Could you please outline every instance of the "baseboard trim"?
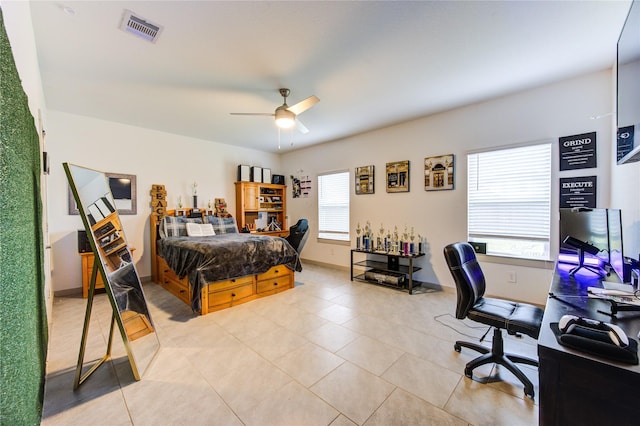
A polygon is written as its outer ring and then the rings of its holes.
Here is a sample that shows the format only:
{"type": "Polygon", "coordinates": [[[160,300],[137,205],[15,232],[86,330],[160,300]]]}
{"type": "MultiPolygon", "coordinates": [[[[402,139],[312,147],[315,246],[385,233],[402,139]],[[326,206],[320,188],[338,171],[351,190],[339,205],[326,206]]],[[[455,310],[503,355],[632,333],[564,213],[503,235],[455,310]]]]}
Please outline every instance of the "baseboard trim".
{"type": "Polygon", "coordinates": [[[301,262],[303,265],[303,269],[305,263],[320,266],[336,269],[344,271],[350,271],[350,268],[347,266],[336,265],[334,264],[323,262],[318,261],[309,259],[305,259],[301,258],[301,262]]]}

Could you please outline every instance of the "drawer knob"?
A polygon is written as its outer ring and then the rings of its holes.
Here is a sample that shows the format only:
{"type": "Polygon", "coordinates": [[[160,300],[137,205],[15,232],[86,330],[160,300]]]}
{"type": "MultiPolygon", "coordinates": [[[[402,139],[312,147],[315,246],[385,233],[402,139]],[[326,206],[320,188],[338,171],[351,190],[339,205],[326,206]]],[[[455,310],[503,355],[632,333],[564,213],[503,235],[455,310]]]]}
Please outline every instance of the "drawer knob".
{"type": "Polygon", "coordinates": [[[182,294],[183,293],[185,293],[185,290],[180,290],[179,292],[182,294]]]}
{"type": "Polygon", "coordinates": [[[236,297],[236,294],[235,293],[231,293],[231,297],[236,297]]]}
{"type": "Polygon", "coordinates": [[[275,281],[273,285],[275,286],[278,286],[278,283],[276,282],[275,281]]]}
{"type": "Polygon", "coordinates": [[[280,272],[279,271],[277,268],[275,271],[276,274],[280,272]]]}
{"type": "Polygon", "coordinates": [[[236,279],[231,279],[230,281],[235,283],[236,281],[236,279]]]}

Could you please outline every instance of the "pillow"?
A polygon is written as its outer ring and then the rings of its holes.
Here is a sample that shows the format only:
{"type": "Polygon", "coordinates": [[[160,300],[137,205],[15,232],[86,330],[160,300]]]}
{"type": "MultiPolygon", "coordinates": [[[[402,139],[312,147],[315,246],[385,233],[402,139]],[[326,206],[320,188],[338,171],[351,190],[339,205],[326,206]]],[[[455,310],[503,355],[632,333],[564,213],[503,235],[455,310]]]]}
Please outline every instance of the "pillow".
{"type": "Polygon", "coordinates": [[[187,235],[191,237],[196,236],[214,236],[215,234],[212,224],[201,224],[189,222],[185,224],[186,226],[187,235]]]}
{"type": "Polygon", "coordinates": [[[206,222],[213,225],[214,231],[216,235],[232,233],[239,233],[236,220],[234,217],[220,217],[208,215],[209,216],[205,216],[206,222]]]}
{"type": "Polygon", "coordinates": [[[165,216],[162,220],[159,227],[159,231],[161,238],[183,236],[187,236],[186,223],[196,223],[201,224],[203,223],[201,218],[187,218],[183,216],[165,216]]]}

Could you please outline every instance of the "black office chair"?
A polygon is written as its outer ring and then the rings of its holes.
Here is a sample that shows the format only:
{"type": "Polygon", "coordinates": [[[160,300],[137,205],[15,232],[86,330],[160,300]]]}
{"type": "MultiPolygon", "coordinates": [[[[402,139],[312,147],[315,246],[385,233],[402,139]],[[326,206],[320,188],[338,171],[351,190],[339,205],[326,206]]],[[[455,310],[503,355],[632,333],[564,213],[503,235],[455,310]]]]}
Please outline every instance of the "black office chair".
{"type": "Polygon", "coordinates": [[[504,366],[510,371],[523,383],[525,395],[533,399],[534,395],[533,384],[514,363],[520,363],[538,366],[538,362],[532,359],[512,354],[505,354],[501,329],[505,329],[510,334],[522,333],[537,339],[539,334],[544,311],[536,306],[506,300],[484,297],[485,289],[485,279],[472,246],[465,242],[450,244],[444,248],[444,255],[457,288],[457,295],[456,318],[462,319],[466,318],[494,327],[493,342],[491,349],[475,343],[459,341],[455,342],[454,349],[459,353],[462,346],[484,354],[466,364],[465,371],[465,376],[472,378],[472,372],[476,367],[489,363],[494,363],[504,366]]]}
{"type": "Polygon", "coordinates": [[[308,238],[309,231],[308,220],[306,219],[300,219],[295,225],[291,226],[289,230],[289,235],[285,238],[293,248],[300,254],[308,238]]]}

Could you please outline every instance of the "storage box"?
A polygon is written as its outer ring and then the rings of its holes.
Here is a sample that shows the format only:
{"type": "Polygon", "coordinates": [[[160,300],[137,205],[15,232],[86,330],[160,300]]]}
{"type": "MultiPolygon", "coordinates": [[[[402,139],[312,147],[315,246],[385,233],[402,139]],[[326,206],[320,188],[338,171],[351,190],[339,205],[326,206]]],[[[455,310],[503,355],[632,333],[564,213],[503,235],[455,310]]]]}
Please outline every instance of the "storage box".
{"type": "Polygon", "coordinates": [[[262,183],[262,168],[260,167],[254,166],[252,167],[251,168],[251,181],[254,182],[262,183]]]}
{"type": "Polygon", "coordinates": [[[368,280],[375,281],[381,284],[392,285],[400,287],[404,287],[406,279],[406,274],[402,273],[395,273],[395,272],[372,269],[365,272],[365,278],[368,280]]]}
{"type": "Polygon", "coordinates": [[[250,166],[246,165],[238,165],[238,172],[237,181],[239,182],[243,181],[247,181],[247,182],[251,180],[250,170],[250,166]]]}

